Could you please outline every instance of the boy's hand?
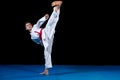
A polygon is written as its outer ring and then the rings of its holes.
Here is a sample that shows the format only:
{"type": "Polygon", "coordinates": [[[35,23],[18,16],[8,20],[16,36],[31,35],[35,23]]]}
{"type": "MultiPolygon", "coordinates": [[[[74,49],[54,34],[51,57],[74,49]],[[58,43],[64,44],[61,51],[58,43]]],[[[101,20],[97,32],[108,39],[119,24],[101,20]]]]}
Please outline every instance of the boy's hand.
{"type": "Polygon", "coordinates": [[[45,14],[45,18],[48,19],[49,17],[49,15],[47,14],[45,14]]]}

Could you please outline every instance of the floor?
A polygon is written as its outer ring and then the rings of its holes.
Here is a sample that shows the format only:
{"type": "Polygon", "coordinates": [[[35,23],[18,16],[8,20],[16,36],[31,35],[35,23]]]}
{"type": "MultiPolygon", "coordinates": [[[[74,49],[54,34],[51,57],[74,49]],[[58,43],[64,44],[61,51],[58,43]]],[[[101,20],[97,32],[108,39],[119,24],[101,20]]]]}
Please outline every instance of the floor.
{"type": "Polygon", "coordinates": [[[86,65],[54,65],[52,69],[50,69],[50,74],[46,76],[44,75],[40,75],[39,73],[44,70],[44,65],[0,65],[0,80],[120,80],[120,66],[109,66],[111,65],[107,66],[108,65],[104,66],[100,66],[86,65]]]}

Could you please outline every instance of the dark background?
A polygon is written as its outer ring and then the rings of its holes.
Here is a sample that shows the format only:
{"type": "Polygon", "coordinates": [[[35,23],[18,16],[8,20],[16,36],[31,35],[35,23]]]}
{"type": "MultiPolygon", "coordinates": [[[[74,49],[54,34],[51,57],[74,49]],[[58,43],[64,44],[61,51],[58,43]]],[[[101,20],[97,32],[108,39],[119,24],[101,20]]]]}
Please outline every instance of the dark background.
{"type": "MultiPolygon", "coordinates": [[[[61,8],[60,18],[56,28],[56,30],[53,47],[52,58],[53,64],[101,64],[120,64],[119,60],[120,60],[119,56],[117,40],[116,34],[114,30],[111,26],[114,24],[112,23],[111,22],[111,15],[107,12],[109,9],[109,7],[106,7],[105,4],[100,5],[100,2],[92,2],[82,1],[78,2],[74,1],[63,1],[63,4],[61,8]]],[[[2,20],[1,29],[1,49],[0,60],[1,64],[44,64],[43,46],[38,45],[31,41],[29,33],[25,30],[24,23],[28,20],[32,22],[33,24],[37,22],[37,20],[47,13],[51,14],[52,10],[52,8],[50,5],[53,0],[26,0],[24,1],[19,0],[15,1],[7,1],[3,2],[4,5],[1,10],[1,22],[2,20]]],[[[44,27],[45,25],[41,26],[44,27]]]]}

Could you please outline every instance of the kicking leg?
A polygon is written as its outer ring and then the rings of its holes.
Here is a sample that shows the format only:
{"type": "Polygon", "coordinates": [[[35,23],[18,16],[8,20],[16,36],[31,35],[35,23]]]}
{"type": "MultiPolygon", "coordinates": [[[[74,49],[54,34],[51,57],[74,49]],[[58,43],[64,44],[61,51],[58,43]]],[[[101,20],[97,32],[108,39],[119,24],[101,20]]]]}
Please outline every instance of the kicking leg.
{"type": "MultiPolygon", "coordinates": [[[[59,19],[60,12],[60,8],[62,3],[58,2],[60,3],[58,4],[59,3],[55,4],[54,5],[53,11],[47,23],[45,28],[44,29],[49,38],[53,37],[51,36],[54,35],[55,31],[55,28],[59,19]]],[[[57,2],[57,1],[56,0],[56,2],[57,2]]],[[[54,2],[53,1],[53,3],[54,3],[54,2]]]]}

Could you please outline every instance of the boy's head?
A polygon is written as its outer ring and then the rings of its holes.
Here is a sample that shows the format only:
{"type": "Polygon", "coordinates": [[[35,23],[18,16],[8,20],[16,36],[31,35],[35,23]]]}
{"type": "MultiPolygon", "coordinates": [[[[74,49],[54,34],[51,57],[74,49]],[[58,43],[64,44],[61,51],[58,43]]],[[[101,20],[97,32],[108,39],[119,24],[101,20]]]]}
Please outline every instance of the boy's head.
{"type": "Polygon", "coordinates": [[[25,26],[26,30],[31,31],[32,27],[32,25],[28,20],[26,23],[25,21],[25,26]]]}

